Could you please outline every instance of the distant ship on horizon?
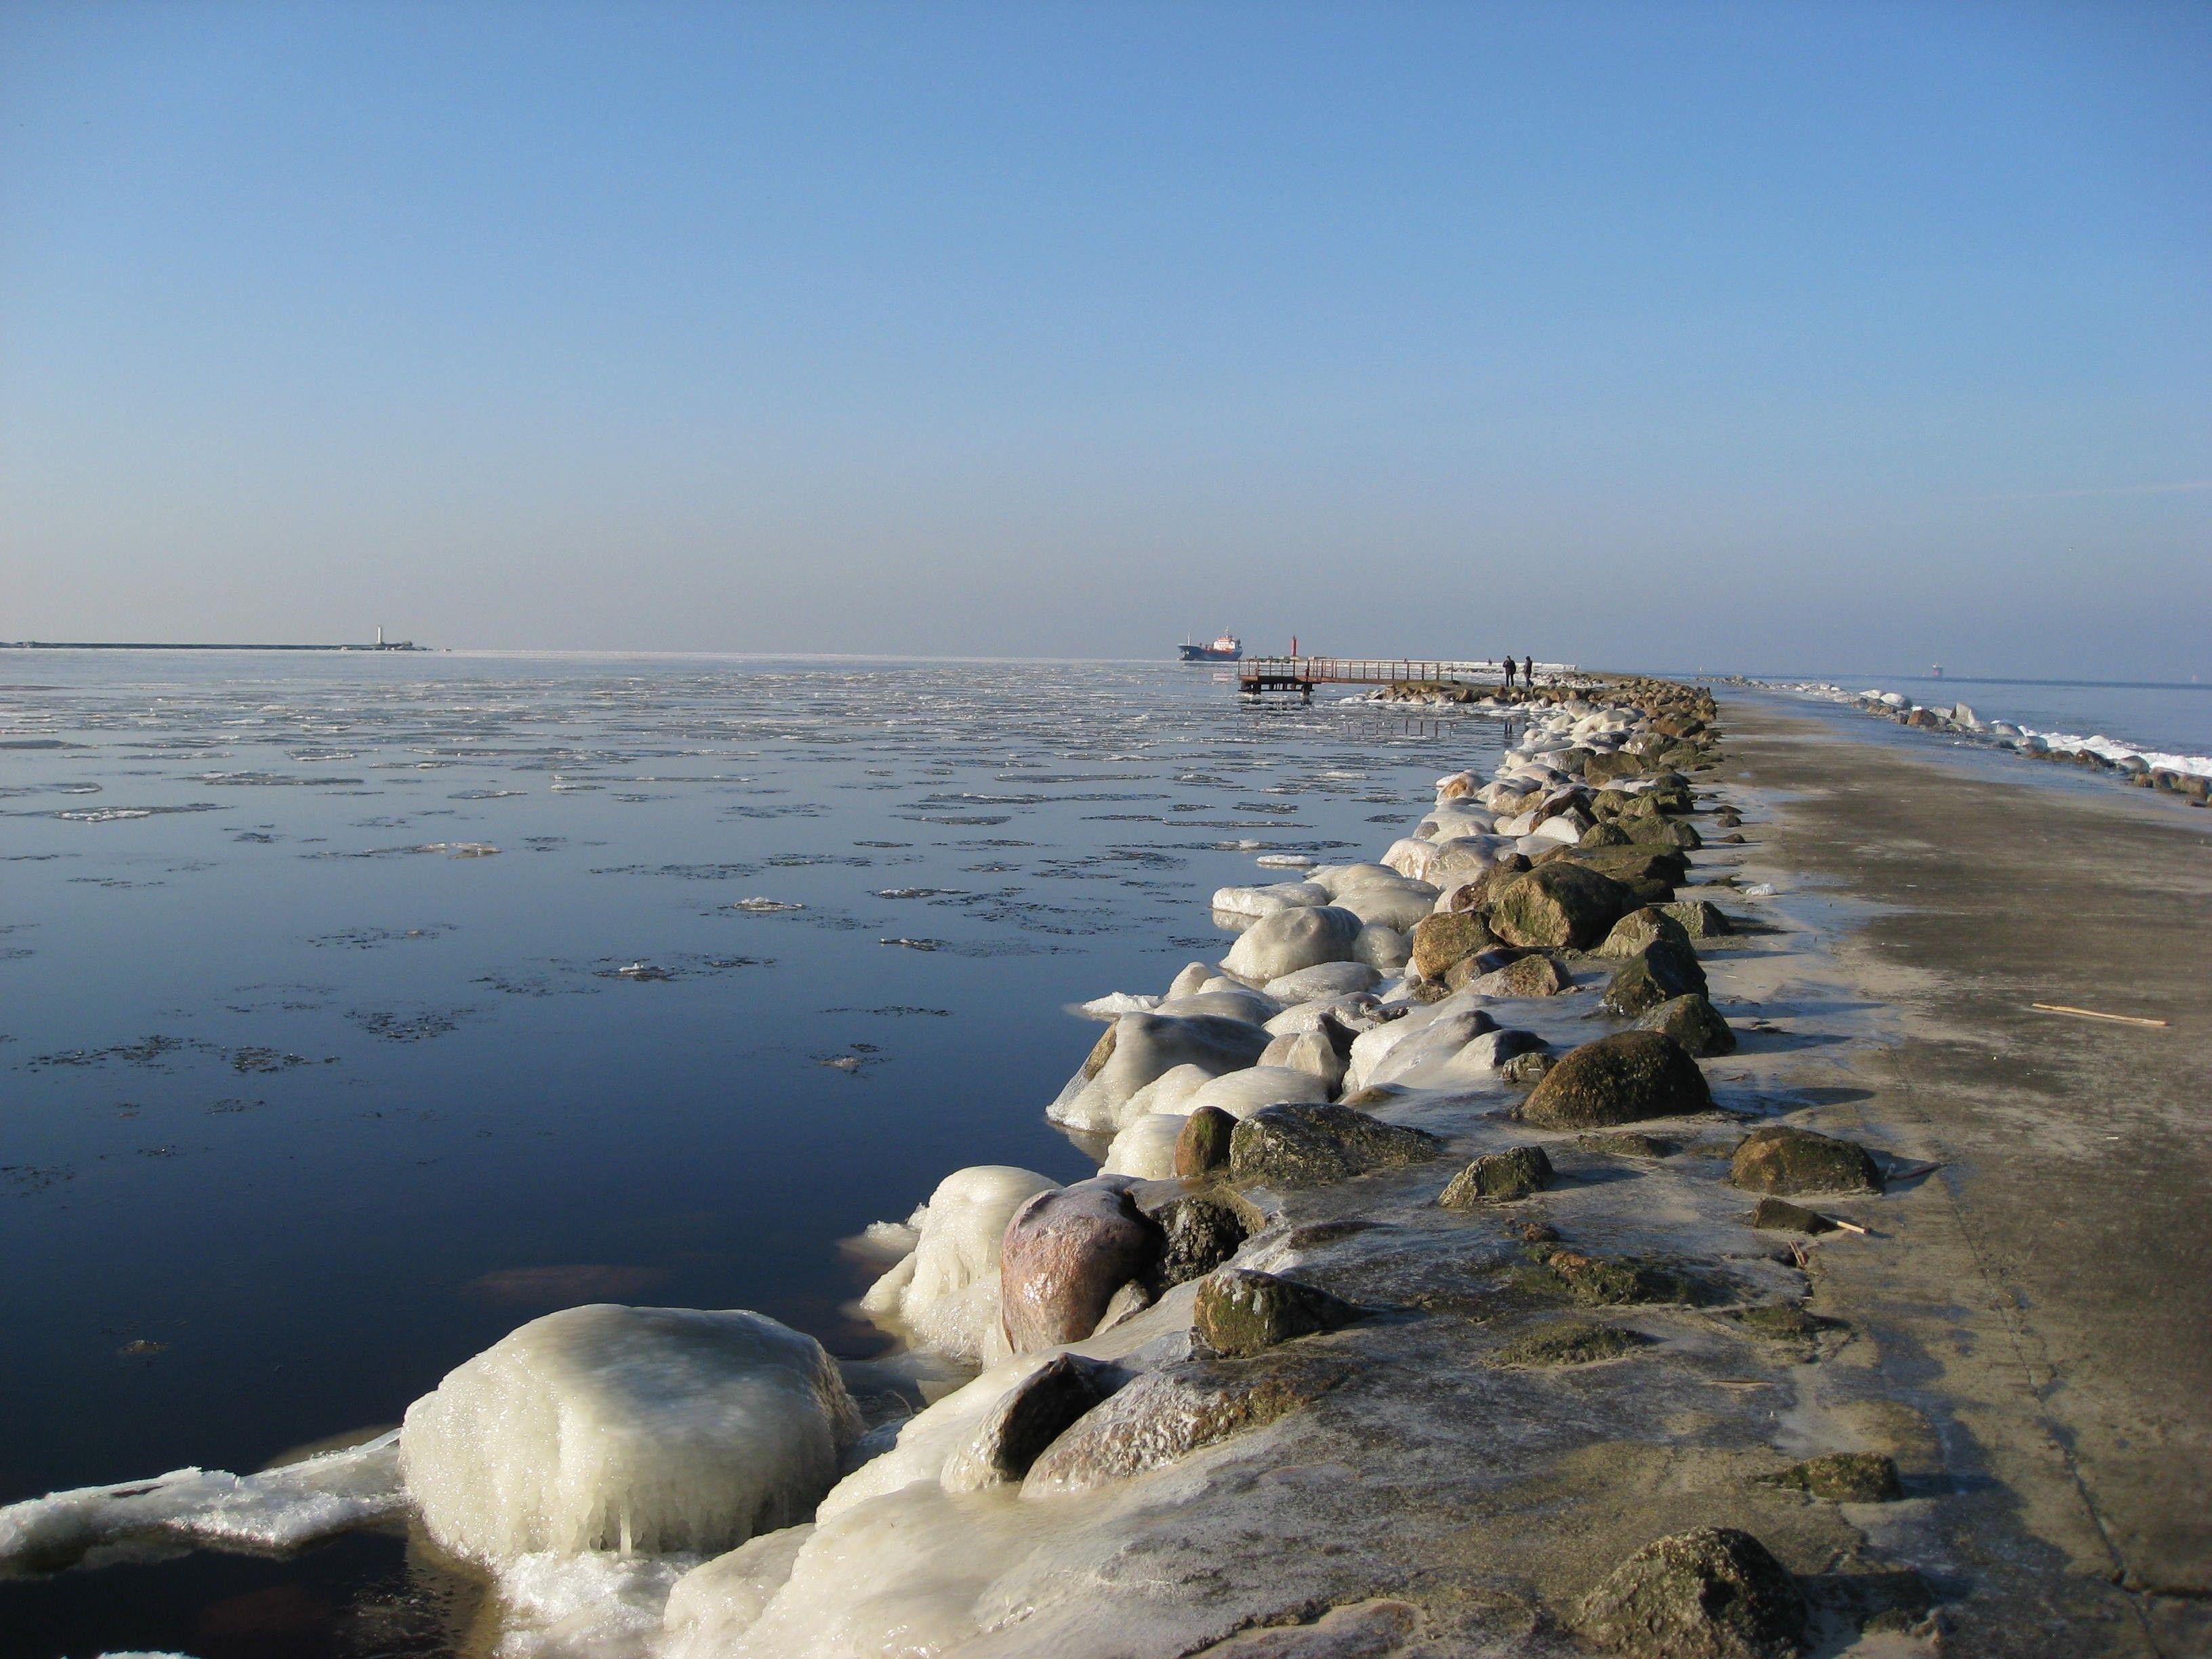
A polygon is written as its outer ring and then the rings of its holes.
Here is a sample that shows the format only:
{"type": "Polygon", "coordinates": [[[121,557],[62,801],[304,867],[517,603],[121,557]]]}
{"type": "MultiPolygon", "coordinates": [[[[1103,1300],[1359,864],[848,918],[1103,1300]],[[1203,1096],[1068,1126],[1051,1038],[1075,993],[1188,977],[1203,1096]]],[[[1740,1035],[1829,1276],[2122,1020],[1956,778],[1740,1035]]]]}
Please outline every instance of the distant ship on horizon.
{"type": "Polygon", "coordinates": [[[1242,656],[1242,642],[1236,635],[1224,633],[1210,644],[1196,644],[1187,641],[1180,646],[1181,661],[1190,662],[1238,661],[1242,656]]]}

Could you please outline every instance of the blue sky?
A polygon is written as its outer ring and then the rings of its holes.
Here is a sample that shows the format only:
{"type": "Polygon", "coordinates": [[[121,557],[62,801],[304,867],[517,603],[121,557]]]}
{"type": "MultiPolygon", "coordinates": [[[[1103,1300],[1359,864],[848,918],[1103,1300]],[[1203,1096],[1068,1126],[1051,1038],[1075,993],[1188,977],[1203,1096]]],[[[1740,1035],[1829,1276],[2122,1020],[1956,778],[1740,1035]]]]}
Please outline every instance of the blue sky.
{"type": "Polygon", "coordinates": [[[547,647],[1152,654],[1190,630],[1358,651],[1523,651],[1598,664],[2172,676],[2212,672],[2212,9],[2151,5],[110,5],[85,3],[0,10],[0,637],[362,637],[375,623],[441,644],[547,647]]]}

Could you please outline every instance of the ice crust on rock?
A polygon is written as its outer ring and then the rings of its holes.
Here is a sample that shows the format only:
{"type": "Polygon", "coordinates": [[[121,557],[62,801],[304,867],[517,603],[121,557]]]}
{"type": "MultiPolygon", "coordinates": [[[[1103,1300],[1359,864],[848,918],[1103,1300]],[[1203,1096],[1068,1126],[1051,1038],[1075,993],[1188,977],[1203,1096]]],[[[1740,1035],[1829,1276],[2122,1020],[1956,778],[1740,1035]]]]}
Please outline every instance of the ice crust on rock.
{"type": "Polygon", "coordinates": [[[494,1565],[542,1553],[717,1551],[805,1518],[836,1478],[840,1451],[860,1433],[860,1420],[835,1364],[816,1340],[756,1313],[586,1304],[535,1319],[448,1374],[436,1389],[409,1407],[398,1439],[401,1477],[428,1530],[447,1550],[494,1565]]]}
{"type": "Polygon", "coordinates": [[[397,1430],[362,1443],[247,1476],[191,1467],[140,1481],[62,1491],[0,1508],[0,1571],[51,1571],[77,1565],[104,1565],[202,1546],[256,1552],[291,1550],[402,1510],[406,1502],[400,1480],[397,1430]]]}
{"type": "Polygon", "coordinates": [[[1367,919],[1344,907],[1333,904],[1282,911],[1261,919],[1237,939],[1224,963],[1233,975],[1262,984],[1318,963],[1350,959],[1354,939],[1367,919]]]}
{"type": "Polygon", "coordinates": [[[916,1218],[916,1242],[908,1256],[878,1279],[862,1298],[862,1309],[871,1316],[902,1328],[914,1345],[959,1358],[978,1361],[987,1355],[1000,1314],[1000,1251],[1007,1221],[1029,1199],[1057,1185],[1047,1176],[1012,1166],[987,1165],[960,1170],[942,1180],[916,1218]]]}
{"type": "Polygon", "coordinates": [[[1203,1107],[1212,1106],[1240,1120],[1268,1105],[1288,1103],[1321,1103],[1329,1099],[1327,1080],[1313,1073],[1289,1066],[1256,1066],[1213,1078],[1183,1100],[1175,1111],[1184,1117],[1203,1107]]]}
{"type": "Polygon", "coordinates": [[[1175,1149],[1184,1122],[1183,1114],[1170,1112],[1154,1112],[1134,1119],[1112,1140],[1100,1173],[1127,1176],[1144,1180],[1171,1179],[1175,1173],[1175,1149]]]}
{"type": "MultiPolygon", "coordinates": [[[[1213,1075],[1249,1066],[1267,1045],[1271,1035],[1258,1025],[1219,1016],[1180,1017],[1133,1014],[1121,1017],[1112,1029],[1112,1049],[1094,1073],[1080,1069],[1047,1111],[1048,1118],[1074,1130],[1116,1133],[1130,1120],[1129,1101],[1140,1089],[1177,1066],[1193,1065],[1213,1075]]],[[[1328,915],[1316,910],[1297,915],[1328,915]]]]}

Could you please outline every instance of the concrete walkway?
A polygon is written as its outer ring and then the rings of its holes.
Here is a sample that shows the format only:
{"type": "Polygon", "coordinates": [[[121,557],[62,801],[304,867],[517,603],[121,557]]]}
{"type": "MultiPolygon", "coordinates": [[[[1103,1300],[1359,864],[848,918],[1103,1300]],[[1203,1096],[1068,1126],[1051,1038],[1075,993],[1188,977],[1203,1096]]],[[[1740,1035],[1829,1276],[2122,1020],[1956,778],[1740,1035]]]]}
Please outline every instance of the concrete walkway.
{"type": "Polygon", "coordinates": [[[1893,1236],[1878,1249],[1822,1250],[1824,1303],[1869,1336],[1854,1364],[1823,1369],[1818,1405],[1924,1447],[1928,1483],[1949,1493],[1887,1545],[1956,1595],[1954,1652],[2045,1655],[2212,1653],[2212,813],[2119,787],[2069,787],[2023,761],[1961,756],[1843,711],[1790,712],[1771,699],[1724,700],[1728,781],[1761,793],[1773,807],[1744,874],[1797,884],[1801,901],[1838,906],[1843,972],[1871,1006],[1896,1012],[1898,1042],[1852,1045],[1838,1058],[1824,1125],[1942,1166],[1883,1210],[1893,1236]],[[2163,1019],[2165,1029],[2136,1028],[2032,1011],[2039,1000],[2163,1019]]]}

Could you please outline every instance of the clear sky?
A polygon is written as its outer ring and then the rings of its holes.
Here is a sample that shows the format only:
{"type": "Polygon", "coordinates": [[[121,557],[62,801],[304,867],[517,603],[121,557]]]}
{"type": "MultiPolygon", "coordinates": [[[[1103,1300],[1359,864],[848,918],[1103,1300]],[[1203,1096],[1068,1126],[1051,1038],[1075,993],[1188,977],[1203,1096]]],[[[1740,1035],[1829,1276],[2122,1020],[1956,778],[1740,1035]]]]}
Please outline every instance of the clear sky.
{"type": "Polygon", "coordinates": [[[453,646],[1141,655],[1230,626],[1255,646],[1553,656],[1595,665],[2212,676],[2212,6],[2143,3],[1355,4],[0,4],[0,637],[361,638],[374,626],[453,646]]]}

